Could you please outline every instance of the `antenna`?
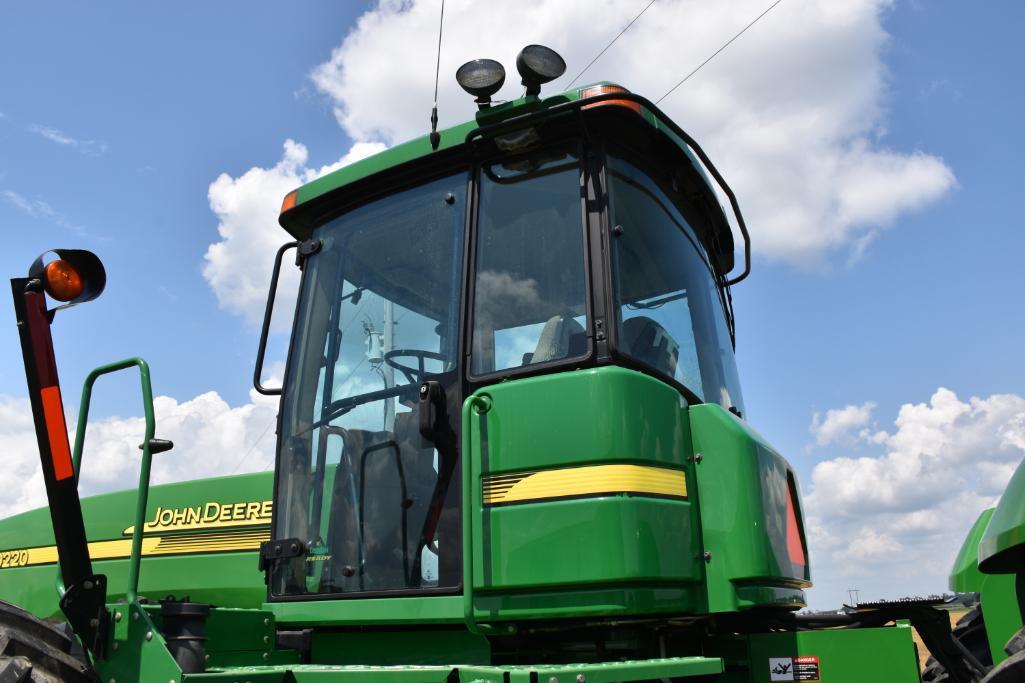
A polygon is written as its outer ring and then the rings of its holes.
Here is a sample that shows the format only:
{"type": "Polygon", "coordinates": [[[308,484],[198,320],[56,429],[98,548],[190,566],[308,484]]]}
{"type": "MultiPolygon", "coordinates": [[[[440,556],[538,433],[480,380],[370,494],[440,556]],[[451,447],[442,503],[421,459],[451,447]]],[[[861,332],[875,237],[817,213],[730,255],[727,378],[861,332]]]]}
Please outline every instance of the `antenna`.
{"type": "Polygon", "coordinates": [[[444,0],[442,0],[439,24],[439,29],[434,96],[434,100],[431,117],[431,132],[429,138],[433,150],[437,150],[440,143],[440,135],[437,131],[438,117],[437,110],[438,92],[438,88],[440,69],[440,59],[444,13],[444,0]]]}

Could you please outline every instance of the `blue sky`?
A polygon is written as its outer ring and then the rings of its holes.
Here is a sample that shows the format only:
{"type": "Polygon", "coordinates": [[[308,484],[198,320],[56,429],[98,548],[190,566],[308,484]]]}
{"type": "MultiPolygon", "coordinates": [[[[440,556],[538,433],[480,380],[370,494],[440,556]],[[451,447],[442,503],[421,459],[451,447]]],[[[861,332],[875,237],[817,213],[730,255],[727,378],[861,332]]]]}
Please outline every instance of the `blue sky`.
{"type": "MultiPolygon", "coordinates": [[[[975,5],[867,0],[833,4],[787,0],[663,104],[702,141],[748,207],[756,263],[751,278],[735,289],[739,361],[749,418],[797,467],[817,514],[822,603],[835,603],[852,582],[881,594],[924,583],[942,591],[947,559],[980,506],[999,492],[999,478],[1022,457],[1015,430],[1024,423],[1025,370],[1019,351],[1025,327],[1018,305],[1025,226],[1019,209],[1023,95],[1017,68],[1025,58],[1016,30],[1025,20],[1024,6],[1010,1],[975,5]],[[879,499],[862,520],[823,504],[840,479],[859,480],[910,461],[914,474],[905,486],[971,489],[956,515],[944,505],[879,499]],[[839,184],[851,175],[818,178],[802,158],[820,154],[876,166],[877,176],[847,211],[839,184]],[[928,576],[909,574],[890,585],[896,551],[942,558],[928,576]],[[851,6],[850,28],[832,40],[839,6],[851,6]],[[923,423],[936,432],[930,444],[910,443],[923,423]],[[888,167],[917,164],[921,173],[887,173],[888,167]],[[710,103],[733,97],[728,116],[710,103]],[[942,386],[958,396],[932,401],[942,386]],[[885,532],[908,523],[906,536],[885,532]],[[989,464],[973,474],[976,458],[989,464]]],[[[260,168],[289,180],[341,160],[355,143],[390,145],[423,130],[429,115],[436,3],[423,1],[401,8],[335,3],[286,4],[225,2],[172,6],[156,3],[4,3],[0,11],[0,232],[6,238],[0,268],[20,275],[39,252],[55,246],[79,246],[99,252],[108,268],[109,288],[100,301],[60,314],[55,336],[66,398],[75,398],[83,376],[97,363],[142,354],[153,366],[156,391],[182,404],[213,390],[232,410],[248,405],[257,325],[221,300],[204,271],[204,254],[246,210],[211,211],[210,185],[224,173],[221,197],[242,202],[260,194],[260,168]],[[305,155],[281,171],[283,143],[291,139],[304,146],[305,155]]],[[[521,23],[512,5],[496,4],[489,27],[463,3],[453,2],[442,64],[442,125],[452,125],[470,111],[451,83],[455,66],[472,57],[495,56],[511,67],[514,54],[481,52],[515,44],[547,41],[563,51],[574,75],[645,3],[609,4],[594,25],[571,33],[564,28],[587,4],[533,1],[521,23]]],[[[769,3],[747,2],[724,7],[658,2],[582,80],[614,79],[655,98],[769,3]],[[642,71],[631,59],[660,48],[666,57],[657,74],[642,71]],[[656,30],[680,16],[675,33],[656,30]]],[[[0,296],[0,318],[12,324],[0,338],[0,396],[14,402],[26,395],[9,300],[0,296]]],[[[140,414],[135,381],[111,380],[98,393],[93,414],[116,433],[116,418],[140,414]]],[[[229,248],[232,264],[222,274],[265,287],[269,252],[229,248]]],[[[262,436],[273,411],[247,412],[241,451],[266,453],[272,439],[262,436]]],[[[270,244],[285,240],[270,217],[246,228],[270,244]]]]}

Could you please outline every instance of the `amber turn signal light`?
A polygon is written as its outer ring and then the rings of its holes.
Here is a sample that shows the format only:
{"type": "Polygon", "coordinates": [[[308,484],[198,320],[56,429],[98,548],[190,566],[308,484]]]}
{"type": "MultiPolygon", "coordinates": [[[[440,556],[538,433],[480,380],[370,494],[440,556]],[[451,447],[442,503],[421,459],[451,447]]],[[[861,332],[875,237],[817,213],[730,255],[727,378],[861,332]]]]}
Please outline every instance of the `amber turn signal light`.
{"type": "MultiPolygon", "coordinates": [[[[581,99],[610,93],[621,92],[625,93],[630,92],[621,86],[611,85],[600,85],[587,88],[581,91],[580,96],[581,99]]],[[[611,99],[585,105],[581,108],[586,109],[607,105],[619,106],[627,108],[641,114],[641,105],[637,102],[630,100],[611,99]]]]}
{"type": "Polygon", "coordinates": [[[297,199],[297,194],[298,190],[294,190],[285,195],[282,202],[280,212],[282,214],[295,207],[297,199]]]}
{"type": "Polygon", "coordinates": [[[80,274],[67,260],[58,259],[45,266],[43,279],[45,291],[55,300],[63,302],[68,302],[80,296],[84,288],[84,283],[80,274]]]}

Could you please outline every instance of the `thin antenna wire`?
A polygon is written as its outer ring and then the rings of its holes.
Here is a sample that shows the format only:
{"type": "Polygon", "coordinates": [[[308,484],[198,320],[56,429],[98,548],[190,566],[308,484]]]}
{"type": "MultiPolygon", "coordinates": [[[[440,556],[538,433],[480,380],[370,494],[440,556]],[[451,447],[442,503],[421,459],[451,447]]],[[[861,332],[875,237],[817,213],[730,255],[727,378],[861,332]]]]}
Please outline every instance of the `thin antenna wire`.
{"type": "Polygon", "coordinates": [[[757,17],[746,26],[699,65],[655,102],[655,105],[659,103],[684,83],[721,52],[779,4],[783,0],[777,0],[766,9],[757,17]]]}
{"type": "Polygon", "coordinates": [[[437,56],[436,67],[436,77],[434,93],[434,106],[437,107],[438,93],[438,87],[440,71],[440,58],[442,42],[442,37],[444,13],[444,0],[441,1],[441,10],[439,24],[439,30],[437,56]]]}
{"type": "Polygon", "coordinates": [[[626,27],[609,42],[584,68],[566,87],[567,90],[572,87],[575,82],[610,48],[644,13],[654,4],[655,0],[651,0],[629,23],[626,27]]]}
{"type": "Polygon", "coordinates": [[[431,117],[431,132],[429,138],[433,149],[436,150],[440,143],[440,135],[437,131],[438,117],[437,112],[438,92],[440,72],[440,60],[444,15],[444,0],[442,0],[439,24],[438,47],[437,51],[436,72],[433,107],[431,117]]]}

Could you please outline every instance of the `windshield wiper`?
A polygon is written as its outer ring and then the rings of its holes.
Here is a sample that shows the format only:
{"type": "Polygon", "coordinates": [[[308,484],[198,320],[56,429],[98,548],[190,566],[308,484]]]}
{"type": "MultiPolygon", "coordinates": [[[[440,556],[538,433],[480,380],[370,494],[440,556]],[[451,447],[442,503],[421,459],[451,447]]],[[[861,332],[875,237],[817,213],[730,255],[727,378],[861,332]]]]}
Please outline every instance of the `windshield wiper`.
{"type": "Polygon", "coordinates": [[[303,433],[309,432],[316,428],[321,427],[342,416],[361,405],[381,399],[416,392],[417,387],[411,384],[405,384],[345,398],[334,401],[327,406],[324,417],[310,425],[303,433]]]}

